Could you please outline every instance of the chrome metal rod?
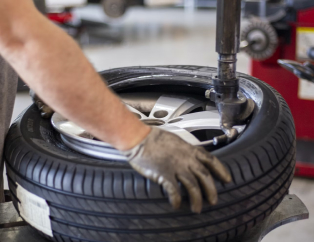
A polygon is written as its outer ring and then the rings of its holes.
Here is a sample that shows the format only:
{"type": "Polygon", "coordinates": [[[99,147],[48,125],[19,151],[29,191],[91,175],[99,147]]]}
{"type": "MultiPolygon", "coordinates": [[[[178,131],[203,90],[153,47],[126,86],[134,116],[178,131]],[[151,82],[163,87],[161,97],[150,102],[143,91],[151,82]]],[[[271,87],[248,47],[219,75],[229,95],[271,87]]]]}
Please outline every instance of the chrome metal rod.
{"type": "Polygon", "coordinates": [[[265,19],[267,15],[266,11],[267,7],[267,1],[265,0],[260,0],[259,10],[259,14],[261,19],[265,19]]]}
{"type": "Polygon", "coordinates": [[[229,80],[235,80],[236,78],[236,68],[237,56],[234,54],[229,55],[221,54],[219,55],[218,64],[218,79],[226,81],[229,80]]]}
{"type": "Polygon", "coordinates": [[[218,0],[217,3],[217,20],[216,43],[216,51],[219,55],[218,75],[218,79],[222,81],[236,80],[236,64],[237,58],[236,56],[239,51],[240,47],[240,34],[241,12],[241,0],[218,0]]]}

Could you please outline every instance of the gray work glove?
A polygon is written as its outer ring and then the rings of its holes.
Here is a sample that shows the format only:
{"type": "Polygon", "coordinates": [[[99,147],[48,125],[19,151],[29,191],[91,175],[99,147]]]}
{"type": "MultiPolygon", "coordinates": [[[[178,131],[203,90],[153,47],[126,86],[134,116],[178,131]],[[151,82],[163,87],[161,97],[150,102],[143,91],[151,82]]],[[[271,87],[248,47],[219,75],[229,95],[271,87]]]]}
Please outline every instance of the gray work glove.
{"type": "Polygon", "coordinates": [[[36,105],[41,113],[41,116],[44,118],[51,118],[54,113],[54,110],[52,109],[41,100],[36,94],[33,90],[30,90],[30,95],[33,101],[36,105]]]}
{"type": "Polygon", "coordinates": [[[221,180],[227,183],[231,181],[231,177],[229,173],[216,157],[207,152],[203,147],[196,147],[189,144],[176,135],[158,128],[152,128],[152,130],[142,143],[131,150],[124,152],[128,159],[131,166],[138,172],[145,177],[163,186],[168,194],[170,202],[175,209],[179,208],[181,201],[180,189],[178,183],[179,180],[188,191],[191,205],[191,210],[196,213],[200,213],[202,209],[202,195],[199,184],[201,184],[206,195],[208,202],[212,205],[217,204],[217,191],[211,173],[212,172],[221,180]]]}

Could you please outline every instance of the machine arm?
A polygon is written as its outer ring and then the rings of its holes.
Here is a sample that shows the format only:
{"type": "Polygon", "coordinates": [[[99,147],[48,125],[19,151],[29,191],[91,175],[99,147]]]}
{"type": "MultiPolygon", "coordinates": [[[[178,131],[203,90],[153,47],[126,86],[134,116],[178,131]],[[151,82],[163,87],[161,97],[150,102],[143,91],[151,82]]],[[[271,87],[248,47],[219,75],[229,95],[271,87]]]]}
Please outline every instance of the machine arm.
{"type": "Polygon", "coordinates": [[[215,102],[221,117],[221,127],[225,134],[223,137],[218,137],[213,140],[215,144],[232,142],[238,136],[237,132],[233,127],[236,125],[244,124],[253,111],[255,105],[253,100],[247,98],[239,92],[239,80],[236,73],[237,54],[240,49],[240,30],[241,8],[241,0],[219,0],[217,3],[217,24],[216,51],[219,55],[218,62],[218,74],[216,79],[214,79],[214,87],[207,96],[213,101],[215,102]]]}
{"type": "Polygon", "coordinates": [[[299,63],[299,62],[288,60],[278,60],[278,63],[284,68],[293,73],[298,77],[302,79],[304,79],[314,83],[314,65],[309,62],[305,62],[304,64],[299,63]]]}

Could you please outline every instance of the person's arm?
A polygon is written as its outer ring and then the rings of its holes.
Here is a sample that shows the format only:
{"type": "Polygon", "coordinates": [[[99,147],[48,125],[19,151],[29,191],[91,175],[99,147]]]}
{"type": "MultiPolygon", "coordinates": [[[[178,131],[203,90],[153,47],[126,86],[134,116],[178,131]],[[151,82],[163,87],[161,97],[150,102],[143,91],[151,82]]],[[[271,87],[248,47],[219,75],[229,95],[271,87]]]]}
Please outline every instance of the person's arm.
{"type": "Polygon", "coordinates": [[[8,61],[24,80],[37,94],[42,100],[50,105],[53,109],[84,128],[96,137],[109,143],[121,150],[127,150],[134,147],[148,135],[150,128],[138,120],[106,86],[73,39],[39,13],[31,0],[1,0],[0,9],[0,54],[8,61]]]}
{"type": "Polygon", "coordinates": [[[169,195],[169,199],[174,208],[179,208],[181,201],[181,196],[178,181],[182,183],[189,192],[192,210],[199,213],[202,208],[202,195],[198,181],[202,186],[208,200],[211,204],[217,204],[217,192],[210,171],[214,172],[223,182],[231,182],[231,176],[217,158],[211,155],[202,148],[192,146],[175,135],[157,128],[152,129],[143,123],[124,106],[117,96],[113,94],[93,68],[76,43],[60,29],[51,23],[36,10],[31,0],[0,0],[0,53],[13,67],[42,100],[62,115],[85,129],[90,133],[100,139],[109,143],[118,149],[124,152],[128,159],[129,163],[134,169],[147,178],[162,185],[169,195]]]}

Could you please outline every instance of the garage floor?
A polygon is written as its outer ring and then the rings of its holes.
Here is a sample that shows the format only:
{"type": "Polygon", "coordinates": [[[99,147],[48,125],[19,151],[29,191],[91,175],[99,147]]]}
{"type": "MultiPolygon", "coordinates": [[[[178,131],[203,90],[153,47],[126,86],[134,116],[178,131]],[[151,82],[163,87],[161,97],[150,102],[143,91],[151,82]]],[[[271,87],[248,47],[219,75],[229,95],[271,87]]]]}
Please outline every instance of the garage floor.
{"type": "MultiPolygon", "coordinates": [[[[124,18],[110,23],[114,28],[112,31],[123,37],[122,43],[112,43],[100,44],[89,46],[84,46],[84,52],[98,71],[106,69],[125,66],[144,65],[168,65],[166,64],[216,66],[217,55],[215,52],[215,11],[199,11],[195,13],[191,10],[169,9],[151,9],[133,8],[128,12],[124,18]]],[[[285,226],[274,231],[265,238],[262,242],[275,242],[279,241],[292,242],[302,241],[309,242],[314,240],[314,219],[310,219],[285,226]]],[[[292,194],[298,195],[308,208],[310,212],[314,214],[314,180],[310,180],[295,178],[290,190],[292,194]]],[[[77,15],[90,19],[104,21],[106,18],[99,7],[92,5],[83,9],[75,11],[77,15]]],[[[16,103],[14,111],[14,118],[32,103],[27,93],[19,93],[16,99],[16,103]]],[[[239,54],[238,71],[249,73],[249,58],[244,54],[239,54]]]]}

